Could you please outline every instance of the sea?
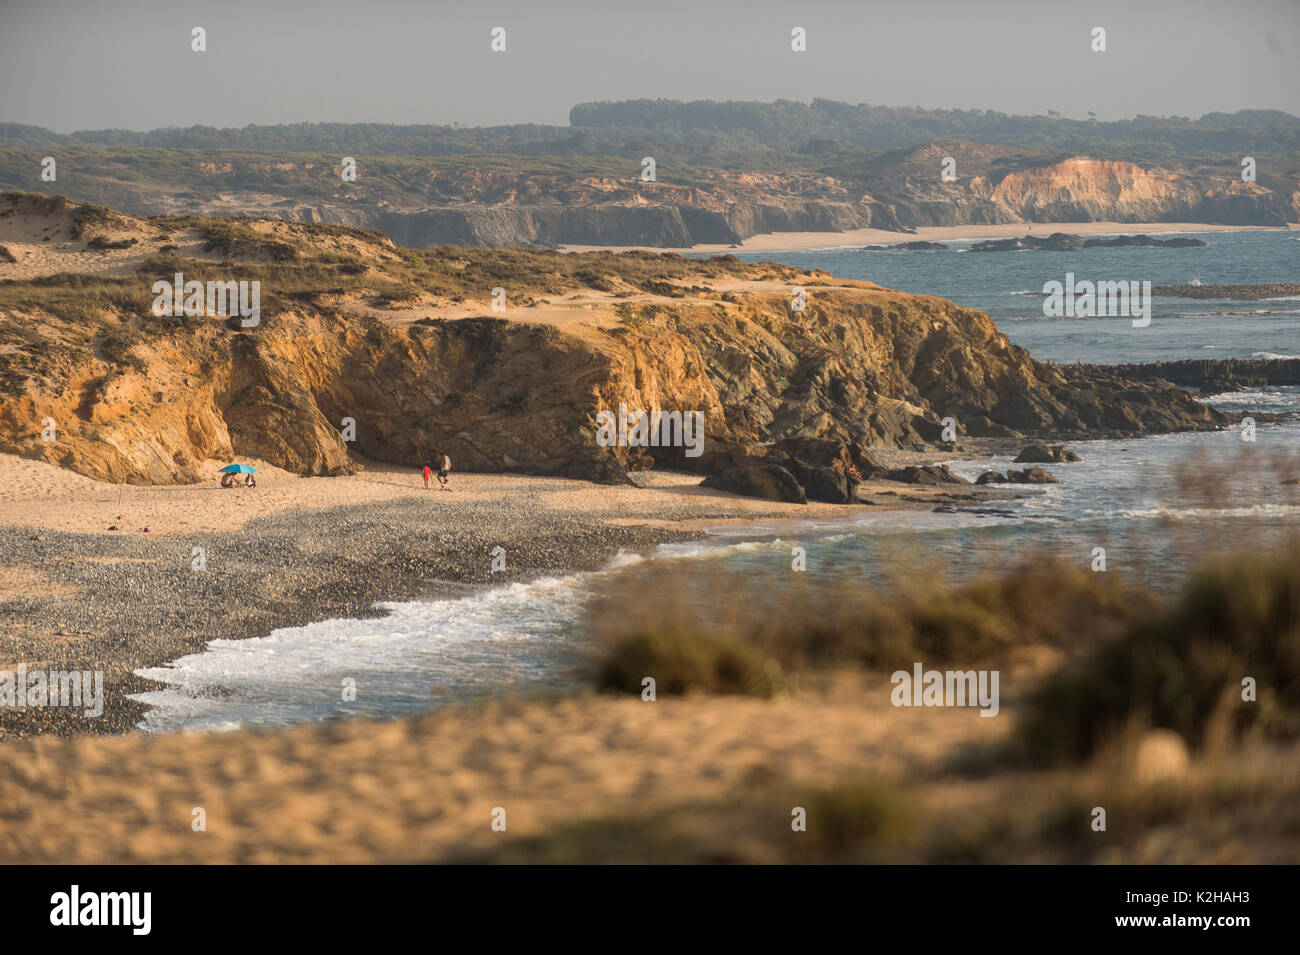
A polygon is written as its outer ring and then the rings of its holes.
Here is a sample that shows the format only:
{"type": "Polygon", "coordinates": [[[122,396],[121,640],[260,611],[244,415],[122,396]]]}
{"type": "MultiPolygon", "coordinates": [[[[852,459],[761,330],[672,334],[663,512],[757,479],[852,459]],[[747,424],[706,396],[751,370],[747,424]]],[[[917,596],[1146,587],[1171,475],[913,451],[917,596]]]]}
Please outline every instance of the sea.
{"type": "MultiPolygon", "coordinates": [[[[210,731],[416,714],[445,705],[507,696],[560,694],[581,684],[590,646],[590,622],[601,604],[644,586],[673,589],[675,602],[707,612],[717,603],[716,582],[731,574],[772,595],[790,581],[797,547],[810,582],[870,586],[903,573],[958,579],[1048,556],[1096,569],[1099,551],[1108,571],[1133,573],[1153,588],[1171,591],[1202,557],[1227,549],[1259,549],[1300,532],[1300,488],[1281,484],[1300,467],[1300,388],[1279,386],[1197,397],[1218,409],[1261,415],[1254,429],[1070,442],[1082,462],[1047,466],[1062,483],[1021,488],[1023,495],[940,511],[856,510],[846,517],[752,523],[706,529],[698,541],[619,555],[603,570],[490,587],[450,599],[382,603],[373,618],[328,620],[275,630],[261,639],[210,641],[205,650],[139,673],[160,687],[133,697],[153,705],[139,727],[146,732],[210,731]]],[[[901,251],[856,247],[738,255],[743,260],[778,262],[943,298],[986,312],[1009,337],[1039,360],[1109,364],[1197,358],[1300,357],[1300,297],[1247,301],[1154,297],[1150,324],[1136,329],[1129,318],[1045,318],[1043,284],[1052,281],[1150,281],[1152,285],[1300,283],[1300,233],[1290,230],[1196,233],[1204,248],[1098,248],[1060,252],[970,252],[972,241],[951,242],[945,251],[901,251]]],[[[966,478],[1011,466],[1010,458],[968,458],[949,465],[966,478]]]]}

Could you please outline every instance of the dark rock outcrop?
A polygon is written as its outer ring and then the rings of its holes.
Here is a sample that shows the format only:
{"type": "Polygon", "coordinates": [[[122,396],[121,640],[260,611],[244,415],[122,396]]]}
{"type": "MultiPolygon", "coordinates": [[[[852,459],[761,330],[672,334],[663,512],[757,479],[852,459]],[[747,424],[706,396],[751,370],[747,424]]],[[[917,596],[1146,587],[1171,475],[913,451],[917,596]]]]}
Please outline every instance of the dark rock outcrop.
{"type": "Polygon", "coordinates": [[[970,247],[970,252],[991,252],[1032,250],[1065,251],[1083,248],[1084,242],[1080,236],[1061,233],[1055,233],[1047,237],[1039,237],[1031,235],[1016,238],[989,240],[975,243],[970,247]]]}
{"type": "Polygon", "coordinates": [[[1016,251],[1030,250],[1063,251],[1099,247],[1124,247],[1135,246],[1176,248],[1206,246],[1204,241],[1188,237],[1176,237],[1162,240],[1143,234],[1139,235],[1084,239],[1079,235],[1055,233],[1046,237],[1027,235],[1022,237],[979,242],[972,245],[970,251],[981,252],[1016,251]]]}
{"type": "Polygon", "coordinates": [[[1273,283],[1269,284],[1197,285],[1154,286],[1151,294],[1185,298],[1255,301],[1272,298],[1288,298],[1300,295],[1300,284],[1288,283],[1273,283]]]}
{"type": "Polygon", "coordinates": [[[756,456],[744,465],[728,467],[717,474],[710,475],[703,480],[702,486],[728,491],[745,496],[791,503],[808,503],[804,489],[791,473],[779,465],[756,456]]]}
{"type": "Polygon", "coordinates": [[[1058,479],[1043,469],[1035,467],[1023,470],[1008,470],[1007,479],[1009,483],[1026,484],[1037,484],[1060,483],[1058,479]]]}
{"type": "Polygon", "coordinates": [[[1023,470],[1008,470],[1005,475],[995,471],[988,471],[982,474],[976,479],[975,483],[981,485],[1008,483],[1017,484],[1039,484],[1060,483],[1058,479],[1043,469],[1035,467],[1023,470]]]}
{"type": "Polygon", "coordinates": [[[913,241],[880,246],[867,246],[862,251],[931,251],[946,250],[950,247],[944,243],[929,241],[913,241]]]}
{"type": "Polygon", "coordinates": [[[1278,358],[1274,359],[1198,359],[1109,366],[1074,366],[1102,374],[1117,374],[1131,380],[1162,380],[1186,387],[1193,387],[1205,393],[1215,393],[1265,385],[1300,385],[1300,358],[1278,358]]]}
{"type": "Polygon", "coordinates": [[[880,467],[863,451],[842,442],[802,438],[777,441],[768,451],[769,460],[779,463],[794,476],[805,492],[808,500],[841,504],[852,503],[856,498],[855,489],[859,481],[850,476],[855,473],[860,476],[877,473],[880,467]]]}
{"type": "Polygon", "coordinates": [[[1171,248],[1202,247],[1207,245],[1203,240],[1190,237],[1174,237],[1166,239],[1159,239],[1143,234],[1112,237],[1099,237],[1086,239],[1083,244],[1083,248],[1104,247],[1162,247],[1171,248]]]}
{"type": "Polygon", "coordinates": [[[1061,445],[1033,444],[1023,449],[1012,463],[1068,463],[1080,461],[1082,457],[1061,445]]]}
{"type": "Polygon", "coordinates": [[[911,466],[887,471],[885,477],[889,480],[904,483],[934,486],[952,484],[970,484],[967,480],[951,472],[945,464],[935,466],[911,466]]]}
{"type": "Polygon", "coordinates": [[[854,500],[854,486],[844,472],[830,467],[808,464],[797,459],[786,458],[780,460],[785,470],[792,474],[805,493],[807,499],[826,503],[847,504],[854,500]]]}

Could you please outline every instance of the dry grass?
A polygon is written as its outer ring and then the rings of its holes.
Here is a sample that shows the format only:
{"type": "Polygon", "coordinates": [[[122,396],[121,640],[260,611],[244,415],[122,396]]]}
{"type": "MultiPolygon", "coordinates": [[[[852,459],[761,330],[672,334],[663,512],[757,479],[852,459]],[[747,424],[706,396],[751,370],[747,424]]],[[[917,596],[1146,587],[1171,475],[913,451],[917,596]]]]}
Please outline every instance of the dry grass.
{"type": "Polygon", "coordinates": [[[789,674],[847,666],[890,672],[918,660],[936,664],[1007,663],[1033,647],[1073,656],[1117,638],[1138,614],[1154,606],[1155,598],[1143,588],[1129,586],[1120,574],[1098,574],[1035,558],[1009,572],[987,571],[968,583],[947,585],[937,571],[900,574],[874,587],[843,579],[827,583],[799,575],[776,595],[742,575],[714,569],[683,574],[679,567],[640,569],[636,577],[618,584],[594,605],[586,625],[598,644],[595,683],[603,689],[632,693],[648,674],[656,677],[659,692],[680,693],[693,690],[773,695],[789,674]]]}
{"type": "Polygon", "coordinates": [[[984,573],[967,583],[949,586],[932,576],[905,576],[877,589],[844,582],[818,585],[801,580],[775,598],[740,575],[716,570],[686,578],[670,570],[649,571],[613,588],[590,612],[586,625],[595,638],[594,683],[602,690],[636,694],[647,676],[656,679],[656,692],[671,695],[693,691],[773,697],[808,674],[849,667],[886,674],[922,661],[928,666],[986,667],[1018,673],[1017,684],[1034,686],[1021,725],[1020,754],[1041,765],[1078,761],[1097,754],[1126,734],[1153,727],[1173,730],[1192,747],[1217,751],[1248,738],[1290,739],[1300,735],[1300,541],[1271,553],[1217,559],[1189,576],[1178,596],[1165,599],[1114,574],[1096,574],[1037,558],[1003,575],[984,573]],[[1243,679],[1254,679],[1258,699],[1243,701],[1243,679]],[[1047,659],[1055,670],[1033,679],[1032,667],[1047,659]]]}
{"type": "Polygon", "coordinates": [[[713,801],[688,803],[641,815],[612,815],[563,825],[546,834],[511,842],[492,849],[454,855],[451,861],[516,864],[681,864],[686,863],[787,864],[1290,864],[1300,857],[1300,749],[1255,747],[1225,758],[1196,762],[1177,778],[1137,781],[1130,765],[1097,764],[1059,773],[1005,773],[981,779],[958,778],[921,782],[854,774],[826,787],[771,786],[746,789],[713,801]],[[1097,808],[1105,810],[1105,830],[1094,829],[1097,808]],[[796,809],[803,809],[805,829],[794,829],[796,809]]]}
{"type": "Polygon", "coordinates": [[[1024,728],[1024,743],[1034,759],[1046,762],[1086,757],[1102,750],[1115,735],[1137,724],[1173,729],[1192,746],[1220,749],[1246,736],[1290,737],[1300,733],[1300,542],[1276,552],[1216,559],[1192,575],[1177,602],[1136,620],[1121,640],[1106,644],[1081,667],[1062,671],[1032,697],[1024,728]],[[1257,700],[1243,701],[1243,682],[1248,677],[1256,682],[1257,700]]]}

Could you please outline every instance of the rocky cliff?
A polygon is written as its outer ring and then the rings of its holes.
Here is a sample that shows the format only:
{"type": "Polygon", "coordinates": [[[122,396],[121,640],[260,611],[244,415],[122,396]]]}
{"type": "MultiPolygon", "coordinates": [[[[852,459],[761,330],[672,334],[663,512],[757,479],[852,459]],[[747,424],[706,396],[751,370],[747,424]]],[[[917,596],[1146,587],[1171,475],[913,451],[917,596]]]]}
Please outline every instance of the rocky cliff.
{"type": "Polygon", "coordinates": [[[1051,157],[1025,150],[953,140],[939,140],[923,147],[889,154],[832,171],[837,178],[867,190],[903,227],[1030,222],[1202,222],[1219,224],[1284,226],[1300,213],[1300,192],[1289,164],[1284,170],[1260,172],[1255,181],[1241,182],[1240,169],[1230,165],[1175,162],[1158,165],[1075,156],[1051,157]],[[945,160],[951,160],[951,180],[942,177],[945,160]]]}
{"type": "Polygon", "coordinates": [[[402,245],[528,246],[599,245],[678,248],[701,244],[734,244],[756,234],[774,232],[837,232],[871,227],[902,232],[924,226],[1060,221],[1195,222],[1283,226],[1300,218],[1300,193],[1292,164],[1265,163],[1255,182],[1241,182],[1239,169],[1228,164],[1169,163],[1163,166],[1064,156],[942,139],[927,146],[820,169],[794,168],[776,171],[706,169],[669,165],[658,168],[656,181],[641,181],[639,159],[570,157],[500,157],[358,158],[356,181],[343,181],[338,160],[293,154],[234,153],[216,160],[210,151],[160,150],[146,163],[138,150],[76,149],[60,154],[60,183],[44,187],[29,174],[40,166],[40,153],[0,148],[0,187],[68,189],[75,198],[146,215],[185,212],[212,215],[244,215],[377,228],[402,245]],[[941,175],[947,158],[955,162],[951,182],[941,175]]]}
{"type": "Polygon", "coordinates": [[[655,460],[703,470],[776,441],[823,441],[853,450],[939,440],[942,418],[955,417],[961,432],[1079,437],[1222,426],[1227,421],[1166,382],[1139,382],[1101,369],[1081,371],[1040,364],[1006,339],[987,316],[952,303],[781,266],[643,254],[399,249],[377,234],[331,227],[176,217],[141,220],[95,213],[55,200],[9,195],[0,204],[0,238],[27,262],[30,248],[11,236],[28,233],[36,209],[55,242],[40,242],[50,275],[0,283],[0,449],[56,463],[97,478],[143,484],[209,480],[205,460],[253,455],[304,475],[351,471],[351,450],[380,461],[416,466],[447,450],[461,469],[526,472],[618,481],[655,460]],[[155,317],[150,310],[152,284],[180,272],[196,280],[261,281],[263,310],[253,329],[216,317],[155,317]],[[705,453],[694,459],[678,448],[602,447],[596,439],[599,413],[619,408],[703,413],[705,453]],[[118,275],[66,272],[85,263],[87,241],[98,237],[116,251],[99,253],[118,275]],[[495,316],[488,303],[494,286],[506,292],[507,309],[495,316]],[[806,291],[806,309],[790,308],[796,287],[806,291]],[[343,441],[344,418],[355,422],[355,443],[343,441]]]}

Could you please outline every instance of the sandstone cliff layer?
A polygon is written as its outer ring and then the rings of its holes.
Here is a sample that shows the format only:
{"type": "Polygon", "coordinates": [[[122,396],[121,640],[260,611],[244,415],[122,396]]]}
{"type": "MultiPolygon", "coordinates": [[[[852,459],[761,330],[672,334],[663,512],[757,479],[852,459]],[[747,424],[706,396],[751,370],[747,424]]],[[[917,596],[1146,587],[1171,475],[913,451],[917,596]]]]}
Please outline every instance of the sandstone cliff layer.
{"type": "MultiPolygon", "coordinates": [[[[1163,381],[1142,382],[1104,370],[1045,366],[1009,342],[986,315],[949,302],[780,266],[642,254],[401,250],[379,235],[329,227],[167,218],[144,220],[97,215],[97,224],[55,244],[76,256],[102,231],[114,245],[119,278],[66,274],[0,284],[0,449],[46,460],[101,479],[145,484],[204,481],[207,460],[255,456],[304,475],[352,471],[351,454],[416,467],[447,451],[460,469],[538,473],[615,481],[655,462],[707,471],[776,442],[825,442],[841,451],[938,441],[944,418],[955,418],[960,433],[1081,437],[1223,426],[1227,420],[1163,381]],[[210,316],[155,316],[148,288],[178,272],[195,279],[260,280],[264,309],[256,328],[210,316]],[[701,413],[706,424],[702,456],[688,456],[681,447],[601,446],[597,415],[620,407],[701,413]],[[510,304],[497,316],[489,305],[492,287],[503,288],[510,304]],[[791,308],[795,288],[805,289],[806,309],[791,308]]],[[[85,209],[10,195],[0,218],[0,238],[34,208],[75,221],[85,209]]]]}

